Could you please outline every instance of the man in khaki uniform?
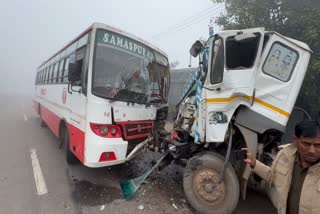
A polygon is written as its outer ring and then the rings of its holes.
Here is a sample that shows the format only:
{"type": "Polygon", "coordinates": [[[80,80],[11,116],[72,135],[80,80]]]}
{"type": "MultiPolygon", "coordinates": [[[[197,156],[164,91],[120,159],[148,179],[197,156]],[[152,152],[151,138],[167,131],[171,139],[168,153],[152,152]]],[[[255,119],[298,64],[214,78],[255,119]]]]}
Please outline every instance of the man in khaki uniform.
{"type": "Polygon", "coordinates": [[[295,133],[296,137],[295,142],[285,145],[281,151],[277,155],[270,168],[257,160],[255,160],[250,152],[247,152],[247,157],[244,161],[251,166],[254,172],[267,182],[271,188],[270,197],[273,203],[277,208],[279,214],[320,214],[320,125],[314,121],[304,121],[295,126],[295,133]]]}

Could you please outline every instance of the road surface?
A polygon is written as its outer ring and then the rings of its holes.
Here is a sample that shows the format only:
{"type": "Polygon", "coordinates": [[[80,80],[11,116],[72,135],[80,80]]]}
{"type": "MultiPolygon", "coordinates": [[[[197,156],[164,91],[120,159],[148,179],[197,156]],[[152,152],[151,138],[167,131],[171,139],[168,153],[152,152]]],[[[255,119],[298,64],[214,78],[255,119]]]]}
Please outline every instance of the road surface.
{"type": "MultiPolygon", "coordinates": [[[[0,160],[0,214],[43,214],[53,214],[70,213],[75,214],[98,213],[111,213],[115,214],[144,213],[162,214],[179,213],[195,213],[185,200],[182,189],[181,180],[182,169],[176,165],[172,165],[159,173],[153,173],[146,183],[142,185],[136,196],[130,201],[123,200],[118,183],[119,179],[133,177],[142,173],[147,167],[150,161],[154,158],[153,154],[147,153],[127,165],[94,169],[89,168],[79,165],[70,166],[65,163],[65,150],[58,147],[58,141],[48,128],[40,128],[40,119],[33,111],[31,98],[19,96],[12,97],[0,95],[0,135],[1,139],[0,160]]],[[[257,193],[250,192],[247,200],[239,202],[235,214],[276,213],[265,197],[257,193]]]]}

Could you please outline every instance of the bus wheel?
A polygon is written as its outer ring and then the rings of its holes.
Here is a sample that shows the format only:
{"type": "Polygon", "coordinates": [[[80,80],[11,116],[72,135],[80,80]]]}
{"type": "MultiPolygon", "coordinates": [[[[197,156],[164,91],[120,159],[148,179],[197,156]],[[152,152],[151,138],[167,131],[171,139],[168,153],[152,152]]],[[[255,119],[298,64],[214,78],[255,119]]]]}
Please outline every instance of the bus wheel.
{"type": "Polygon", "coordinates": [[[38,111],[37,113],[40,117],[40,103],[38,103],[38,111]]]}
{"type": "Polygon", "coordinates": [[[38,109],[39,113],[41,122],[40,121],[40,126],[43,127],[47,127],[47,124],[44,122],[43,117],[42,113],[43,115],[42,110],[42,109],[39,105],[39,111],[38,109]]]}
{"type": "Polygon", "coordinates": [[[64,136],[63,143],[66,147],[66,160],[68,164],[72,165],[78,163],[78,159],[77,158],[72,152],[70,149],[70,146],[69,133],[67,128],[65,128],[64,132],[64,136]]]}
{"type": "Polygon", "coordinates": [[[209,152],[204,152],[196,155],[189,160],[184,171],[183,184],[184,192],[187,200],[196,211],[202,214],[229,214],[233,212],[237,205],[239,197],[239,183],[235,172],[231,164],[229,162],[225,169],[224,177],[221,182],[219,182],[220,176],[224,163],[224,158],[217,153],[209,152]]]}

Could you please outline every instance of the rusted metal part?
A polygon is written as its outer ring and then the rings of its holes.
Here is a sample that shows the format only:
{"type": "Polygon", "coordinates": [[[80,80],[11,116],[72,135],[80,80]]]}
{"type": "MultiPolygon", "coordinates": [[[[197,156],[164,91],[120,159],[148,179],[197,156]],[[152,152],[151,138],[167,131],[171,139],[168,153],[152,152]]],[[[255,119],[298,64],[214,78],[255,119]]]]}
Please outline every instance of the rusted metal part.
{"type": "Polygon", "coordinates": [[[210,206],[215,206],[219,204],[224,200],[225,196],[225,186],[224,182],[219,182],[220,174],[216,170],[207,168],[208,169],[201,169],[197,171],[194,177],[193,182],[193,186],[195,194],[199,199],[210,206]]]}

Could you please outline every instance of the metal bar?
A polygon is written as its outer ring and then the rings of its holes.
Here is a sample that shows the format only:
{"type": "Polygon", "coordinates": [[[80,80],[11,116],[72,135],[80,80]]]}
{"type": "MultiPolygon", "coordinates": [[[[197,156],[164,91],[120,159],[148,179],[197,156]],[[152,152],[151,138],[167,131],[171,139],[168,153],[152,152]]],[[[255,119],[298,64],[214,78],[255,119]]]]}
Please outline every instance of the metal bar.
{"type": "Polygon", "coordinates": [[[143,147],[144,146],[153,138],[148,137],[150,138],[148,138],[140,143],[136,146],[135,147],[130,153],[127,157],[126,160],[127,161],[131,160],[134,156],[135,158],[135,155],[139,154],[138,153],[143,147]]]}
{"type": "Polygon", "coordinates": [[[220,183],[223,179],[225,171],[225,169],[228,163],[230,157],[232,145],[232,139],[233,133],[232,120],[229,125],[229,139],[227,152],[223,168],[222,169],[219,180],[220,183]]]}

